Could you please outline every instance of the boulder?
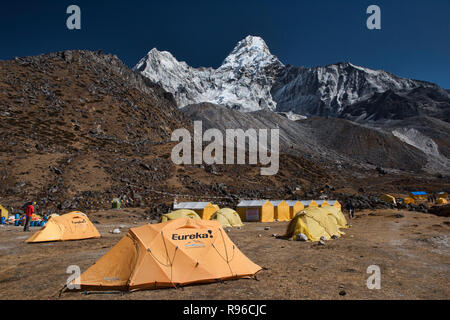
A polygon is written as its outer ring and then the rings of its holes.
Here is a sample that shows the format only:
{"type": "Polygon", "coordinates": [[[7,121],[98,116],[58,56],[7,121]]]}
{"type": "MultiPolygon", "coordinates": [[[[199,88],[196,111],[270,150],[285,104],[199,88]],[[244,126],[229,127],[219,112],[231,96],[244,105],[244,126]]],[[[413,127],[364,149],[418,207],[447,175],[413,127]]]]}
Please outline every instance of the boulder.
{"type": "Polygon", "coordinates": [[[443,217],[450,217],[450,204],[442,206],[434,206],[429,209],[428,212],[435,215],[443,217]]]}

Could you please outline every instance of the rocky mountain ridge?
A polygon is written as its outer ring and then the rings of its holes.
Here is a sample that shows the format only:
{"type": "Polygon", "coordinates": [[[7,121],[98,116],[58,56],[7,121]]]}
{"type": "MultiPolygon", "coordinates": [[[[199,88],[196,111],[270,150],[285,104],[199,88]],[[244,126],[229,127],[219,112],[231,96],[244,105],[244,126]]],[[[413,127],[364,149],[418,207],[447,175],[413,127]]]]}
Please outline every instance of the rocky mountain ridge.
{"type": "Polygon", "coordinates": [[[250,35],[238,43],[219,68],[192,68],[184,62],[179,62],[168,51],[161,52],[154,48],[135,66],[134,70],[140,73],[173,94],[179,107],[206,102],[225,106],[229,108],[248,112],[266,109],[278,112],[292,113],[298,116],[342,117],[367,121],[391,116],[391,109],[396,109],[398,100],[403,104],[409,104],[419,96],[422,99],[406,112],[394,112],[393,119],[419,115],[432,116],[445,116],[441,120],[448,121],[450,98],[449,92],[430,82],[402,78],[382,70],[373,70],[355,65],[348,62],[308,68],[285,65],[275,56],[271,54],[269,48],[262,38],[250,35]],[[387,111],[374,110],[380,99],[387,104],[387,111]],[[398,95],[397,99],[385,99],[390,93],[398,95]]]}

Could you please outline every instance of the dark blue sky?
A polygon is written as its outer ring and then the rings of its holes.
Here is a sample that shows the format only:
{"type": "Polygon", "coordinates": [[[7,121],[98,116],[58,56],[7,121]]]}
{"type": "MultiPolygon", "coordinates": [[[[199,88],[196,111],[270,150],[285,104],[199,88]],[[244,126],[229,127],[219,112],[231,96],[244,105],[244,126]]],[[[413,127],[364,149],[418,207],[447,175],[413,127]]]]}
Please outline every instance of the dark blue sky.
{"type": "Polygon", "coordinates": [[[178,60],[182,60],[193,66],[218,66],[239,40],[250,34],[263,37],[271,50],[285,64],[314,66],[346,61],[374,69],[384,69],[400,76],[434,82],[446,88],[450,88],[450,0],[444,0],[380,0],[310,1],[228,0],[224,1],[208,0],[123,1],[44,0],[40,1],[0,1],[0,59],[10,59],[16,56],[32,55],[68,49],[101,49],[106,52],[117,54],[127,65],[132,66],[153,47],[172,52],[178,60]],[[71,31],[66,28],[66,8],[72,4],[80,5],[82,13],[82,31],[71,31]],[[366,28],[366,8],[372,4],[380,5],[382,12],[382,30],[371,31],[366,28]]]}

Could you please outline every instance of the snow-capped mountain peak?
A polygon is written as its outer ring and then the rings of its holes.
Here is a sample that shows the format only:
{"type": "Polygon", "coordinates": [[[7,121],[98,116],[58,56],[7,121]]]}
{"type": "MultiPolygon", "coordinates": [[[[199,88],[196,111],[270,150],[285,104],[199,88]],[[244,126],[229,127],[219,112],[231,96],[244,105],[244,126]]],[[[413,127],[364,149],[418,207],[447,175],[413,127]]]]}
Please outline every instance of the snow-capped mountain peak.
{"type": "Polygon", "coordinates": [[[238,62],[243,65],[247,65],[251,63],[260,62],[266,63],[265,62],[277,59],[276,57],[271,54],[269,49],[265,42],[262,38],[253,36],[248,36],[239,42],[233,50],[228,56],[222,64],[225,65],[232,63],[238,62]]]}
{"type": "Polygon", "coordinates": [[[373,70],[347,62],[309,68],[283,65],[276,56],[272,55],[264,40],[256,36],[248,36],[237,44],[219,68],[193,68],[184,62],[179,62],[170,52],[153,49],[136,65],[135,69],[154,82],[158,83],[167,91],[173,94],[179,107],[206,102],[217,104],[244,111],[252,111],[268,109],[280,112],[291,112],[305,116],[341,116],[346,107],[366,100],[377,94],[390,90],[394,92],[408,91],[421,87],[442,90],[436,85],[426,82],[402,78],[382,70],[373,70]]]}
{"type": "Polygon", "coordinates": [[[271,96],[270,91],[277,75],[284,66],[275,56],[271,54],[264,40],[255,36],[248,36],[237,44],[218,69],[206,68],[192,68],[184,62],[180,62],[168,52],[153,49],[136,65],[134,69],[173,94],[179,106],[183,107],[190,104],[209,102],[247,111],[253,111],[267,108],[273,110],[277,107],[271,96]]]}
{"type": "Polygon", "coordinates": [[[232,53],[233,54],[243,49],[244,48],[250,49],[258,51],[263,51],[269,54],[271,54],[270,53],[269,49],[266,43],[261,37],[249,35],[244,39],[238,42],[237,46],[235,48],[232,53]]]}

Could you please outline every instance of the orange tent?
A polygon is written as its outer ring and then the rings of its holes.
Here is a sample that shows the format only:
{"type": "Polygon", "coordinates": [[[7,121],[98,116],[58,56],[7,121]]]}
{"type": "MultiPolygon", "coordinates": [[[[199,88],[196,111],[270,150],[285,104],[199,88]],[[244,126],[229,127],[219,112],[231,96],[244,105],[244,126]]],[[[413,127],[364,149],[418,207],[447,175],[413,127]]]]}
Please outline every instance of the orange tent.
{"type": "Polygon", "coordinates": [[[55,241],[60,241],[77,240],[93,238],[100,238],[100,234],[98,231],[85,214],[80,212],[73,212],[60,216],[53,216],[50,218],[45,226],[25,242],[29,243],[33,243],[55,241]]]}
{"type": "Polygon", "coordinates": [[[233,243],[229,238],[218,221],[196,220],[185,218],[181,218],[163,223],[143,226],[130,229],[127,235],[121,240],[105,255],[73,282],[81,285],[81,290],[132,290],[153,289],[186,285],[200,283],[214,282],[220,280],[235,279],[254,276],[261,268],[248,259],[233,243]]]}

